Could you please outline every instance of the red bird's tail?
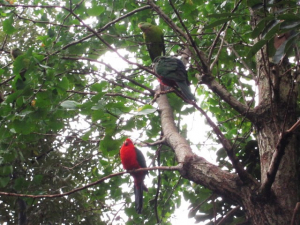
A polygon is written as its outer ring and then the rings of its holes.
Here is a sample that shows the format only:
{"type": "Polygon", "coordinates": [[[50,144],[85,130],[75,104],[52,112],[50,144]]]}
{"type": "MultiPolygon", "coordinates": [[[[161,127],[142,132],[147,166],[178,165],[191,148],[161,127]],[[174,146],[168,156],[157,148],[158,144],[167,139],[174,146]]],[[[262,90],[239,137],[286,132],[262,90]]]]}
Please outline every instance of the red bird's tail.
{"type": "Polygon", "coordinates": [[[148,190],[146,186],[145,186],[143,182],[138,182],[140,183],[135,183],[134,187],[135,201],[135,209],[138,214],[141,214],[143,206],[143,191],[149,192],[148,191],[148,190]]]}

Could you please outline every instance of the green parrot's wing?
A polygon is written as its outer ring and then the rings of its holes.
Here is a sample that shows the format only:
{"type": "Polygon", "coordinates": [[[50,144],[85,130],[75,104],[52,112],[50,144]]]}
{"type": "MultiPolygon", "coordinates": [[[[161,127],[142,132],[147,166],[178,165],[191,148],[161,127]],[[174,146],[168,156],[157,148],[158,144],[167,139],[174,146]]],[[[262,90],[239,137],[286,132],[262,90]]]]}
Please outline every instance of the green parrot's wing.
{"type": "Polygon", "coordinates": [[[186,98],[190,100],[195,100],[195,99],[189,88],[189,83],[186,69],[182,61],[176,58],[168,57],[157,57],[154,61],[154,70],[161,78],[164,84],[171,85],[176,83],[176,86],[180,88],[181,91],[186,98]]]}
{"type": "Polygon", "coordinates": [[[174,81],[178,82],[187,81],[187,73],[184,64],[179,59],[170,57],[159,57],[155,59],[154,64],[154,71],[158,74],[164,78],[174,81]]]}

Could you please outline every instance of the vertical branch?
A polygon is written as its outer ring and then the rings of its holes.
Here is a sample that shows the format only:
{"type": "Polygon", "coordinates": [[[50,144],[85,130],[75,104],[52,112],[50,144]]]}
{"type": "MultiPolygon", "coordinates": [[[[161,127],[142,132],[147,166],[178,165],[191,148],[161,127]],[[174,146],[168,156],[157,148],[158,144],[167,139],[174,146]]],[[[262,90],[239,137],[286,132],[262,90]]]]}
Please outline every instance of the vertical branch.
{"type": "MultiPolygon", "coordinates": [[[[157,207],[158,207],[158,198],[160,190],[161,184],[161,173],[159,169],[158,171],[158,175],[157,188],[155,198],[155,206],[154,204],[155,213],[157,224],[159,224],[161,222],[159,218],[157,207]]],[[[159,167],[160,165],[160,153],[162,146],[162,145],[161,143],[157,151],[157,161],[159,167]]]]}
{"type": "MultiPolygon", "coordinates": [[[[214,65],[216,65],[214,64],[218,61],[220,53],[223,47],[225,39],[227,33],[227,29],[228,29],[230,23],[226,23],[223,25],[226,25],[226,28],[225,29],[223,38],[221,38],[221,43],[216,56],[215,59],[210,66],[210,70],[212,70],[214,65]]],[[[209,57],[208,59],[210,59],[209,57]]]]}

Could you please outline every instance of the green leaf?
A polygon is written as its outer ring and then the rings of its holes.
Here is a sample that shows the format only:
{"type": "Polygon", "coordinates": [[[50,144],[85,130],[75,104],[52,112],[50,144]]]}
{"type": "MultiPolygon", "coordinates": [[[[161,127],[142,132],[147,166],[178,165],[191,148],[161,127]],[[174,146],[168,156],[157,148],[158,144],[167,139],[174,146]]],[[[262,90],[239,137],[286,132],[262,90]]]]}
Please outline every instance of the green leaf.
{"type": "Polygon", "coordinates": [[[105,138],[104,139],[100,141],[100,151],[106,156],[113,156],[117,154],[118,154],[120,146],[120,145],[115,143],[117,142],[110,137],[112,136],[105,136],[105,138]]]}
{"type": "Polygon", "coordinates": [[[267,17],[266,17],[259,21],[259,22],[253,30],[251,34],[251,36],[253,39],[258,37],[263,31],[266,27],[267,20],[268,21],[273,19],[273,17],[269,17],[271,16],[267,17]]]}
{"type": "Polygon", "coordinates": [[[33,183],[37,185],[40,185],[42,181],[44,176],[39,174],[37,175],[35,175],[33,179],[33,183]]]}
{"type": "Polygon", "coordinates": [[[5,70],[0,68],[0,77],[5,71],[5,70]]]}
{"type": "Polygon", "coordinates": [[[206,29],[208,29],[213,28],[217,26],[225,23],[231,20],[237,16],[233,16],[235,17],[231,17],[222,19],[215,21],[204,27],[206,29]]]}
{"type": "Polygon", "coordinates": [[[13,127],[16,133],[23,134],[30,134],[34,129],[34,123],[30,122],[32,121],[26,120],[15,120],[13,123],[13,127]]]}
{"type": "Polygon", "coordinates": [[[13,16],[9,17],[8,19],[4,20],[2,24],[3,24],[3,30],[5,33],[10,35],[14,33],[15,31],[16,33],[16,30],[13,25],[14,22],[13,17],[13,16]]]}
{"type": "Polygon", "coordinates": [[[253,57],[268,41],[266,40],[261,40],[257,42],[250,50],[247,55],[248,60],[249,59],[253,57]]]}
{"type": "Polygon", "coordinates": [[[137,109],[138,113],[137,111],[136,115],[145,115],[153,113],[157,111],[158,110],[151,105],[144,105],[144,106],[137,109]]]}
{"type": "Polygon", "coordinates": [[[7,166],[3,166],[3,168],[2,175],[5,176],[9,175],[13,173],[13,167],[10,165],[5,165],[7,166]]]}
{"type": "Polygon", "coordinates": [[[107,84],[106,82],[99,82],[101,83],[96,83],[91,86],[91,91],[95,91],[101,93],[102,93],[105,88],[106,88],[107,84]]]}
{"type": "Polygon", "coordinates": [[[271,22],[267,24],[266,28],[263,30],[262,34],[262,38],[266,39],[267,40],[268,40],[274,37],[276,33],[278,33],[280,25],[280,21],[278,20],[275,20],[271,21],[271,22]]]}
{"type": "Polygon", "coordinates": [[[81,105],[81,104],[75,101],[69,100],[67,100],[63,102],[62,101],[61,106],[64,108],[74,110],[79,108],[81,105]]]}
{"type": "Polygon", "coordinates": [[[19,177],[15,179],[14,182],[14,189],[18,191],[19,191],[26,188],[28,186],[28,182],[22,177],[19,177]]]}
{"type": "Polygon", "coordinates": [[[104,7],[101,5],[93,5],[92,7],[87,9],[87,13],[91,16],[98,16],[104,12],[105,11],[105,7],[104,7]]]}
{"type": "Polygon", "coordinates": [[[292,21],[294,22],[289,21],[285,21],[281,24],[280,28],[283,29],[289,30],[294,29],[300,26],[300,21],[292,21]]]}
{"type": "Polygon", "coordinates": [[[4,188],[5,187],[6,187],[10,180],[10,177],[0,177],[0,187],[4,188]]]}
{"type": "Polygon", "coordinates": [[[58,88],[59,86],[58,91],[59,92],[57,93],[64,94],[67,89],[68,91],[69,85],[69,81],[67,77],[63,77],[61,81],[58,83],[58,88]]]}

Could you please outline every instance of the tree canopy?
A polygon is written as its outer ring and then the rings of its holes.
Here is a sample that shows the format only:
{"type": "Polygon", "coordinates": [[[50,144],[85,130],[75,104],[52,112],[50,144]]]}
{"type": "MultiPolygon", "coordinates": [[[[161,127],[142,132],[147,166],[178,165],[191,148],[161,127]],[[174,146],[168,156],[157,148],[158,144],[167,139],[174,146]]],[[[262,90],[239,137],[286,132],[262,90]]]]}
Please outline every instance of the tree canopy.
{"type": "Polygon", "coordinates": [[[299,183],[298,106],[299,54],[297,41],[300,26],[299,5],[296,1],[227,1],[219,0],[209,1],[183,0],[146,1],[92,0],[51,1],[43,0],[28,1],[0,0],[1,21],[0,38],[0,204],[0,222],[18,224],[169,224],[176,208],[181,206],[182,201],[187,201],[190,205],[189,217],[205,224],[270,224],[275,221],[279,224],[289,224],[298,220],[293,211],[299,199],[297,190],[299,183]],[[161,92],[142,33],[138,26],[139,22],[147,22],[158,26],[163,30],[166,55],[181,59],[186,66],[191,87],[197,101],[188,101],[173,88],[161,92]],[[143,214],[138,215],[134,208],[132,179],[123,170],[119,155],[120,146],[127,137],[131,137],[147,158],[149,173],[146,184],[149,190],[144,196],[143,214]],[[210,150],[216,154],[216,165],[207,161],[203,152],[210,150]],[[191,127],[203,126],[203,120],[207,129],[200,133],[189,132],[191,127]],[[255,215],[255,209],[260,209],[265,216],[255,215]],[[21,50],[17,57],[13,56],[16,49],[21,50]]]}

